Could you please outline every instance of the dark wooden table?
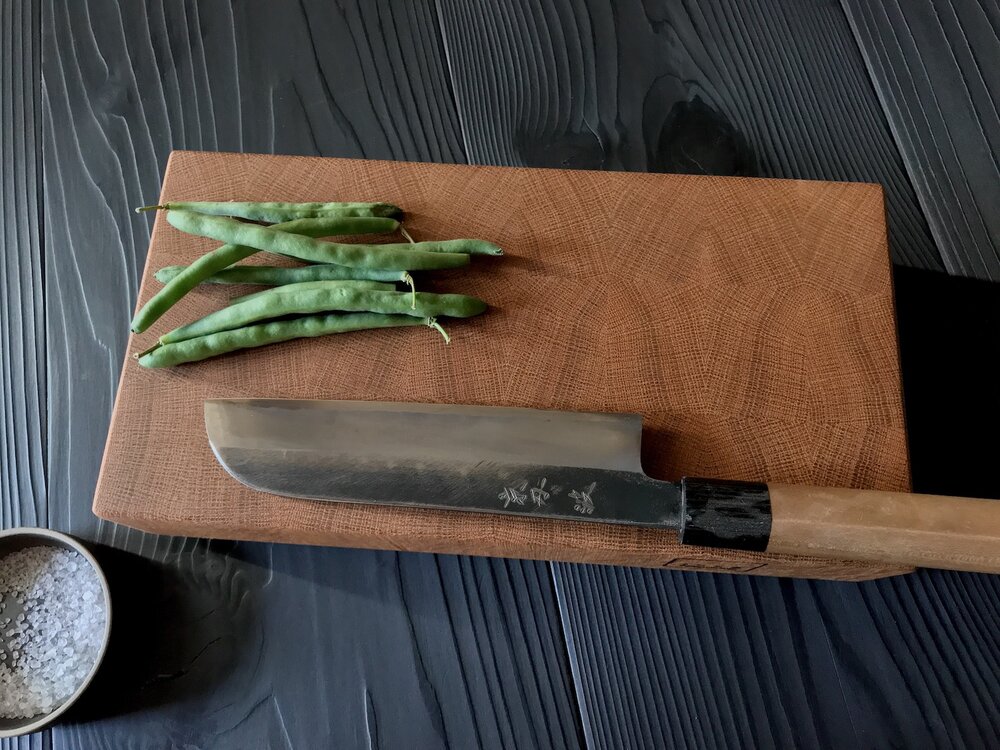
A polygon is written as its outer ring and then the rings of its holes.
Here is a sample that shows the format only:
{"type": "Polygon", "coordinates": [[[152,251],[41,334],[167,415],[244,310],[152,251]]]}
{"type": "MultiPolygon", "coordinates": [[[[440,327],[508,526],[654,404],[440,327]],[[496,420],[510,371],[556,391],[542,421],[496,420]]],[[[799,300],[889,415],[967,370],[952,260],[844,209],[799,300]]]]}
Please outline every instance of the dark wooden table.
{"type": "Polygon", "coordinates": [[[630,0],[409,0],[374,2],[0,0],[0,185],[0,399],[0,523],[58,527],[100,544],[116,590],[115,642],[96,686],[68,722],[40,735],[0,743],[2,748],[322,748],[997,747],[1000,722],[1000,578],[931,571],[859,585],[436,556],[158,538],[99,522],[89,510],[148,237],[149,221],[129,209],[155,198],[167,153],[175,148],[871,181],[885,185],[895,261],[906,400],[916,489],[996,497],[998,390],[992,361],[999,329],[1000,227],[1000,10],[994,0],[673,2],[630,0]]]}

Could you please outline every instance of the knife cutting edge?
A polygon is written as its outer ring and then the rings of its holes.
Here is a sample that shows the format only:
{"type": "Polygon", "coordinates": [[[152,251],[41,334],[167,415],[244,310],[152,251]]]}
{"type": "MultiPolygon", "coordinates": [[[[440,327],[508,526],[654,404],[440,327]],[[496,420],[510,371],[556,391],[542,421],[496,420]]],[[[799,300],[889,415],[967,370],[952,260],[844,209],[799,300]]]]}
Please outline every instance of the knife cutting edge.
{"type": "Polygon", "coordinates": [[[291,497],[368,504],[431,508],[674,529],[684,544],[986,572],[1000,572],[1000,501],[862,490],[818,488],[687,478],[675,483],[648,478],[640,461],[642,422],[640,415],[570,412],[515,408],[351,401],[221,399],[205,401],[205,423],[211,447],[222,466],[236,479],[255,490],[291,497]]]}

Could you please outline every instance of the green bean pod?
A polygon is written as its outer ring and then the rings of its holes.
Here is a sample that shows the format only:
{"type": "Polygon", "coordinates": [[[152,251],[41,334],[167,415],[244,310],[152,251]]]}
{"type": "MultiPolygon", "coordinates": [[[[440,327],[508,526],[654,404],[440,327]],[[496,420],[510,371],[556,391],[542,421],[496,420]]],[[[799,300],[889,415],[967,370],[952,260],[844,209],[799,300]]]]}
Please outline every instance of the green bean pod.
{"type": "MultiPolygon", "coordinates": [[[[258,249],[245,245],[228,243],[202,256],[173,278],[146,303],[136,314],[131,323],[131,331],[138,333],[143,332],[192,289],[202,281],[225,268],[256,253],[258,249]]],[[[333,217],[318,219],[302,219],[275,226],[272,231],[295,231],[297,236],[322,237],[340,234],[348,235],[394,231],[399,223],[390,218],[366,217],[333,217]]]]}
{"type": "Polygon", "coordinates": [[[316,263],[330,263],[357,268],[374,268],[388,270],[425,270],[460,267],[469,264],[469,255],[447,252],[428,252],[413,248],[421,244],[371,245],[356,245],[325,242],[303,235],[289,232],[282,227],[268,227],[242,222],[226,217],[207,215],[184,210],[169,210],[166,215],[169,223],[176,228],[187,233],[207,237],[236,245],[243,245],[316,263]]]}
{"type": "Polygon", "coordinates": [[[369,329],[426,325],[436,327],[433,319],[424,319],[403,315],[384,315],[373,313],[353,313],[307,316],[291,320],[275,321],[211,334],[175,343],[160,345],[140,355],[137,360],[141,366],[148,368],[159,368],[203,360],[226,353],[300,338],[313,337],[369,329]]]}
{"type": "Polygon", "coordinates": [[[404,249],[419,250],[424,252],[453,253],[472,255],[489,255],[496,256],[503,255],[503,250],[498,246],[486,240],[472,239],[455,239],[453,240],[412,242],[413,243],[395,243],[372,245],[373,249],[399,250],[404,249]]]}
{"type": "Polygon", "coordinates": [[[184,201],[137,208],[136,213],[155,210],[187,210],[209,215],[227,216],[271,223],[280,223],[303,218],[350,217],[398,217],[403,215],[402,209],[394,205],[385,203],[343,202],[320,202],[298,203],[276,202],[245,202],[225,201],[219,202],[193,201],[184,201]]]}
{"type": "Polygon", "coordinates": [[[442,316],[457,317],[471,317],[486,311],[486,303],[474,297],[456,294],[412,293],[359,290],[347,288],[325,288],[286,292],[280,287],[267,294],[211,313],[198,320],[169,332],[160,337],[160,343],[167,344],[244,326],[260,321],[295,314],[312,314],[331,311],[366,312],[409,315],[422,318],[442,316]]]}
{"type": "Polygon", "coordinates": [[[303,282],[285,285],[280,287],[257,292],[237,297],[229,301],[229,305],[237,304],[266,295],[282,292],[302,291],[308,289],[342,287],[363,290],[388,291],[396,291],[395,284],[363,280],[335,280],[331,281],[321,280],[303,282]]]}
{"type": "MultiPolygon", "coordinates": [[[[201,283],[218,284],[245,284],[267,286],[281,286],[301,282],[331,280],[363,280],[387,282],[407,282],[408,274],[404,271],[388,271],[377,269],[356,269],[330,264],[318,264],[300,267],[286,267],[247,265],[238,265],[226,268],[204,279],[201,283]]],[[[155,272],[155,278],[162,283],[167,283],[184,270],[187,266],[167,266],[155,272]]]]}

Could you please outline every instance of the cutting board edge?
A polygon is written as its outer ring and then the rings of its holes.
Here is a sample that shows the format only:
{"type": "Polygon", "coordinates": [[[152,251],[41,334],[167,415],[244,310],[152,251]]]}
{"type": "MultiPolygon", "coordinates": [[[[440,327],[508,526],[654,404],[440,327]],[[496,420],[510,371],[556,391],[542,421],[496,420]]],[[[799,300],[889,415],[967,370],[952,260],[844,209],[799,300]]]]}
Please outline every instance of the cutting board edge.
{"type": "Polygon", "coordinates": [[[905,487],[899,488],[908,492],[913,492],[913,478],[905,394],[904,390],[902,366],[902,354],[900,340],[899,315],[898,307],[896,303],[896,288],[892,257],[888,233],[888,215],[884,189],[880,185],[878,195],[882,207],[882,214],[883,218],[881,243],[885,252],[885,260],[887,269],[892,318],[890,332],[893,342],[893,351],[895,359],[895,366],[894,370],[900,398],[903,441],[902,465],[905,472],[905,487]]]}
{"type": "MultiPolygon", "coordinates": [[[[114,402],[104,445],[92,502],[92,509],[96,516],[104,518],[96,511],[104,491],[104,485],[108,478],[107,465],[109,458],[122,403],[121,394],[128,372],[128,366],[133,350],[137,334],[131,331],[131,322],[126,347],[116,388],[114,402]]],[[[133,311],[132,318],[137,314],[143,303],[145,286],[154,273],[151,269],[153,254],[147,250],[133,311]]],[[[158,204],[162,204],[168,179],[174,159],[174,153],[199,153],[190,151],[184,152],[172,151],[168,157],[161,184],[161,189],[158,199],[158,204]]],[[[152,248],[155,239],[162,226],[161,221],[155,220],[150,234],[149,247],[152,248]]]]}
{"type": "Polygon", "coordinates": [[[174,157],[181,159],[191,156],[209,155],[246,157],[277,156],[288,159],[331,161],[350,163],[364,163],[376,165],[413,165],[444,166],[467,170],[505,171],[509,170],[571,174],[584,173],[618,176],[634,176],[669,179],[710,179],[728,182],[754,182],[770,184],[782,184],[799,183],[809,185],[818,184],[847,185],[884,194],[882,184],[862,181],[809,179],[805,178],[784,178],[753,176],[707,175],[663,172],[640,172],[621,170],[597,170],[585,168],[536,167],[481,164],[448,163],[433,161],[374,159],[332,156],[328,157],[297,154],[270,154],[259,152],[206,151],[184,149],[173,149],[168,156],[163,182],[166,183],[166,174],[174,157]]]}
{"type": "Polygon", "coordinates": [[[913,573],[914,568],[844,560],[751,554],[732,551],[687,547],[676,542],[676,533],[662,532],[670,541],[654,552],[642,553],[635,550],[562,546],[543,548],[529,544],[519,548],[514,545],[489,545],[489,540],[478,537],[464,544],[449,536],[440,537],[424,534],[417,540],[412,536],[377,536],[299,528],[285,531],[250,527],[240,529],[211,527],[199,522],[170,520],[159,523],[147,517],[134,517],[103,513],[98,495],[92,509],[99,518],[147,533],[261,543],[276,543],[431,554],[446,554],[580,564],[592,564],[780,577],[786,577],[859,582],[913,573]]]}

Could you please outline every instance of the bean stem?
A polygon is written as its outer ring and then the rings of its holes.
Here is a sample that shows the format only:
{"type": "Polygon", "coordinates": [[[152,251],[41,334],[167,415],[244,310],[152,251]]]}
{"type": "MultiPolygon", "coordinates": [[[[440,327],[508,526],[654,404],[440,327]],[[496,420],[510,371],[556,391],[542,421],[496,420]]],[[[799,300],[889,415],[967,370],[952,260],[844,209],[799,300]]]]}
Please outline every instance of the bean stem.
{"type": "Polygon", "coordinates": [[[446,345],[450,345],[451,341],[451,338],[444,328],[439,323],[436,318],[431,317],[431,318],[426,319],[426,325],[438,331],[444,338],[446,345]]]}
{"type": "Polygon", "coordinates": [[[413,278],[408,272],[404,274],[403,281],[409,286],[411,294],[411,309],[416,309],[416,292],[415,283],[413,278]]]}

